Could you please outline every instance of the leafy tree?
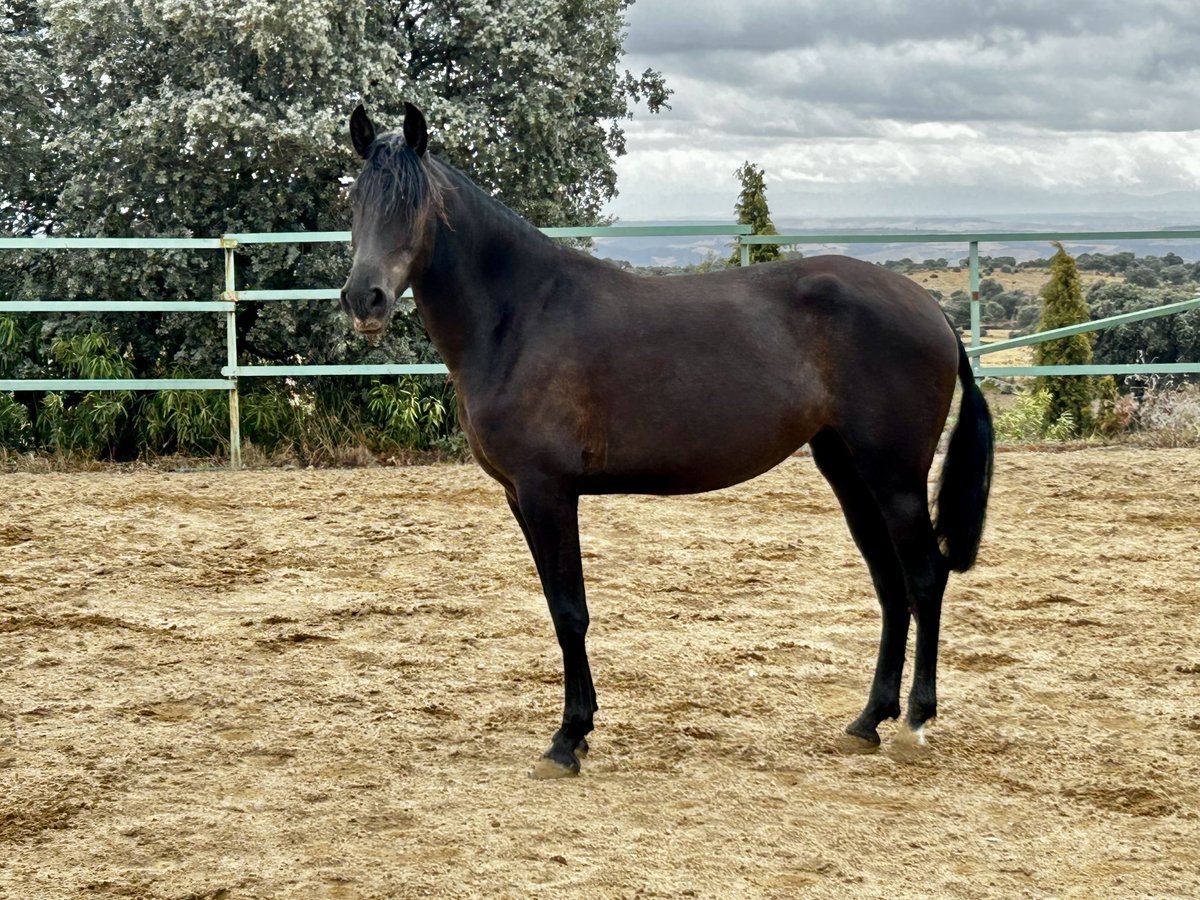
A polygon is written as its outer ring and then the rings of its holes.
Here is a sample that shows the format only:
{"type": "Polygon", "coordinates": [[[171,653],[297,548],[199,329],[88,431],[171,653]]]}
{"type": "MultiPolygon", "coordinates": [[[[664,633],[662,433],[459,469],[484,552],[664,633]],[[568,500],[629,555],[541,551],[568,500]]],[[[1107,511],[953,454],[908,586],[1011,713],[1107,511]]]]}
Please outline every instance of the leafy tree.
{"type": "Polygon", "coordinates": [[[1077,268],[1082,271],[1108,272],[1111,268],[1111,264],[1109,258],[1103,254],[1095,253],[1084,253],[1079,255],[1076,259],[1077,268]]]}
{"type": "Polygon", "coordinates": [[[960,329],[970,328],[971,316],[971,301],[969,295],[964,290],[956,290],[949,297],[940,300],[943,309],[950,318],[955,328],[960,329]]]}
{"type": "MultiPolygon", "coordinates": [[[[405,99],[422,106],[438,143],[432,148],[539,226],[593,224],[615,189],[615,158],[625,151],[622,125],[638,102],[657,112],[670,96],[660,73],[619,70],[628,0],[307,0],[300,4],[249,0],[0,0],[0,233],[21,235],[214,236],[224,232],[341,230],[349,226],[348,204],[338,184],[358,167],[345,135],[348,111],[361,99],[380,123],[399,126],[405,99]]],[[[0,298],[211,299],[222,288],[222,260],[216,252],[71,251],[3,255],[0,298]]],[[[414,313],[398,315],[385,343],[374,348],[350,334],[334,302],[245,304],[238,311],[239,344],[249,362],[426,361],[434,354],[414,313]]],[[[224,360],[223,323],[217,315],[70,315],[29,321],[40,342],[34,365],[23,356],[21,376],[55,372],[52,343],[102,331],[138,376],[214,371],[224,360]]],[[[346,247],[274,245],[237,252],[238,285],[262,289],[337,285],[349,267],[346,247]]]]}
{"type": "Polygon", "coordinates": [[[1182,284],[1189,280],[1191,274],[1191,270],[1187,265],[1181,264],[1172,264],[1163,268],[1160,273],[1162,280],[1172,284],[1182,284]]]}
{"type": "Polygon", "coordinates": [[[984,301],[981,305],[981,322],[993,326],[1006,320],[1007,316],[1004,306],[1000,303],[996,301],[984,301]]]}
{"type": "Polygon", "coordinates": [[[980,296],[981,300],[994,300],[1005,291],[1003,286],[999,281],[989,278],[984,278],[980,284],[980,296]]]}
{"type": "Polygon", "coordinates": [[[1003,307],[1005,317],[1010,318],[1014,317],[1018,308],[1030,303],[1031,297],[1024,291],[1016,288],[1015,290],[1003,292],[992,298],[1003,307]]]}
{"type": "MultiPolygon", "coordinates": [[[[735,172],[741,184],[741,191],[735,209],[738,223],[752,226],[754,235],[773,235],[778,233],[771,220],[766,197],[765,178],[765,170],[747,161],[735,172]]],[[[776,245],[750,245],[750,259],[752,263],[768,262],[780,259],[780,248],[776,245]]],[[[737,265],[739,261],[739,253],[735,250],[731,259],[731,265],[737,265]]]]}
{"type": "Polygon", "coordinates": [[[1125,280],[1131,284],[1143,287],[1156,287],[1160,281],[1159,275],[1155,268],[1144,263],[1126,270],[1125,275],[1125,280]]]}
{"type": "Polygon", "coordinates": [[[1109,270],[1116,272],[1123,272],[1135,264],[1136,257],[1134,253],[1129,251],[1123,251],[1109,256],[1109,270]]]}
{"type": "Polygon", "coordinates": [[[1023,333],[1037,323],[1041,315],[1040,307],[1035,305],[1020,306],[1015,312],[1014,321],[1015,327],[1023,333]]]}
{"type": "MultiPolygon", "coordinates": [[[[1148,362],[1183,362],[1200,360],[1200,310],[1191,310],[1171,315],[1129,323],[1098,333],[1094,349],[1096,361],[1103,363],[1129,363],[1143,359],[1148,362]]],[[[1189,299],[1194,295],[1194,291],[1178,288],[1147,289],[1128,284],[1115,282],[1094,285],[1087,295],[1093,318],[1103,318],[1189,299]]]]}
{"type": "MultiPolygon", "coordinates": [[[[1051,260],[1049,281],[1042,289],[1042,314],[1037,330],[1041,332],[1089,321],[1088,306],[1083,296],[1079,275],[1074,260],[1060,244],[1056,244],[1057,251],[1051,260]]],[[[1075,375],[1039,376],[1035,390],[1045,390],[1051,398],[1044,417],[1047,428],[1068,415],[1076,435],[1091,433],[1093,426],[1092,402],[1095,396],[1095,387],[1090,377],[1075,375]]],[[[1084,364],[1092,362],[1094,336],[1090,333],[1083,333],[1034,345],[1034,361],[1037,366],[1084,364]]]]}

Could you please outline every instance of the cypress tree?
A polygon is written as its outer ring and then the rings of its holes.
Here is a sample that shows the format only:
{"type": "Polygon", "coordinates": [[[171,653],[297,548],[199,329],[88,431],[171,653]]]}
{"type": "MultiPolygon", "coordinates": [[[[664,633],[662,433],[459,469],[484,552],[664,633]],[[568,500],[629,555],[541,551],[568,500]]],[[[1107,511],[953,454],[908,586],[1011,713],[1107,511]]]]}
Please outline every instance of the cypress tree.
{"type": "MultiPolygon", "coordinates": [[[[1061,243],[1056,243],[1057,251],[1051,260],[1051,279],[1041,290],[1042,312],[1037,331],[1041,332],[1088,321],[1090,317],[1075,261],[1065,250],[1061,243]]],[[[1094,429],[1092,404],[1096,391],[1093,378],[1075,375],[1038,376],[1036,389],[1048,391],[1051,399],[1044,424],[1048,428],[1068,413],[1073,423],[1073,433],[1077,436],[1090,434],[1094,429]]],[[[1035,365],[1071,365],[1092,363],[1094,334],[1084,333],[1038,344],[1034,348],[1035,365]]]]}
{"type": "MultiPolygon", "coordinates": [[[[773,235],[778,233],[771,220],[765,193],[765,170],[747,161],[734,174],[739,178],[742,188],[734,210],[738,223],[752,225],[754,235],[773,235]]],[[[780,259],[780,248],[776,245],[750,245],[750,259],[752,263],[766,262],[780,259]]],[[[739,265],[739,254],[736,249],[731,258],[730,265],[735,266],[739,265]]]]}

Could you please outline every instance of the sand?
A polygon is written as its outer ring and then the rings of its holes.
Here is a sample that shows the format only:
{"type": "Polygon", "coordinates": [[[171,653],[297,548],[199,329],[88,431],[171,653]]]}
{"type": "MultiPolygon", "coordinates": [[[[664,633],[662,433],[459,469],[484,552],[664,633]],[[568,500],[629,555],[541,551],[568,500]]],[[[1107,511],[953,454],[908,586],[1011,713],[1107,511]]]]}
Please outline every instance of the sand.
{"type": "Polygon", "coordinates": [[[888,722],[877,754],[844,754],[840,734],[864,703],[878,638],[878,606],[830,491],[804,456],[736,489],[690,498],[585,498],[581,515],[592,622],[590,646],[601,710],[581,777],[542,783],[528,777],[561,713],[559,655],[531,562],[499,489],[473,466],[192,473],[133,472],[0,476],[0,897],[199,898],[805,896],[1200,896],[1200,450],[1097,449],[1066,453],[999,453],[993,504],[978,567],[949,583],[943,628],[939,713],[922,751],[906,745],[888,722]]]}

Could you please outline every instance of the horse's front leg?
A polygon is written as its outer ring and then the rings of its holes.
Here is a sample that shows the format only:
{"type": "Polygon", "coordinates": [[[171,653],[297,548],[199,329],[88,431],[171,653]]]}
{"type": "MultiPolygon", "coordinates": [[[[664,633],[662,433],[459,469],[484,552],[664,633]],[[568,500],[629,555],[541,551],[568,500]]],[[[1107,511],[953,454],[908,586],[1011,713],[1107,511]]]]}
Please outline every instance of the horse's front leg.
{"type": "Polygon", "coordinates": [[[549,778],[577,774],[580,768],[579,754],[586,752],[586,735],[593,729],[593,713],[598,708],[585,646],[589,617],[586,603],[578,534],[578,496],[547,480],[532,480],[516,486],[516,498],[510,497],[510,505],[527,539],[536,564],[562,653],[564,673],[564,709],[561,727],[554,734],[549,747],[533,773],[535,778],[549,778]]]}

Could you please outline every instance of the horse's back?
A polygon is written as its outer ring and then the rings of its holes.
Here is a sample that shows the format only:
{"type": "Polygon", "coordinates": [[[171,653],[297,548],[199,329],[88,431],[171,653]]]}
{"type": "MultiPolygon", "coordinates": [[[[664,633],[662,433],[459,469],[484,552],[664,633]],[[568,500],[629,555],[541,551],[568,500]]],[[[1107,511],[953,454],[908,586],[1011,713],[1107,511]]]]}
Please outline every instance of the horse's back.
{"type": "MultiPolygon", "coordinates": [[[[930,407],[928,377],[914,372],[955,351],[954,337],[932,298],[915,284],[882,268],[839,257],[814,257],[698,276],[639,278],[596,262],[559,275],[544,300],[536,332],[528,334],[503,384],[494,383],[483,430],[502,436],[512,449],[493,456],[510,458],[505,469],[531,458],[556,458],[554,466],[581,476],[587,492],[618,491],[681,493],[713,489],[748,479],[776,465],[824,428],[883,413],[889,407],[903,417],[907,407],[930,407]],[[506,424],[518,420],[538,425],[516,436],[506,424]],[[533,436],[545,444],[531,454],[533,436]]],[[[940,427],[949,394],[918,418],[940,427]]]]}

